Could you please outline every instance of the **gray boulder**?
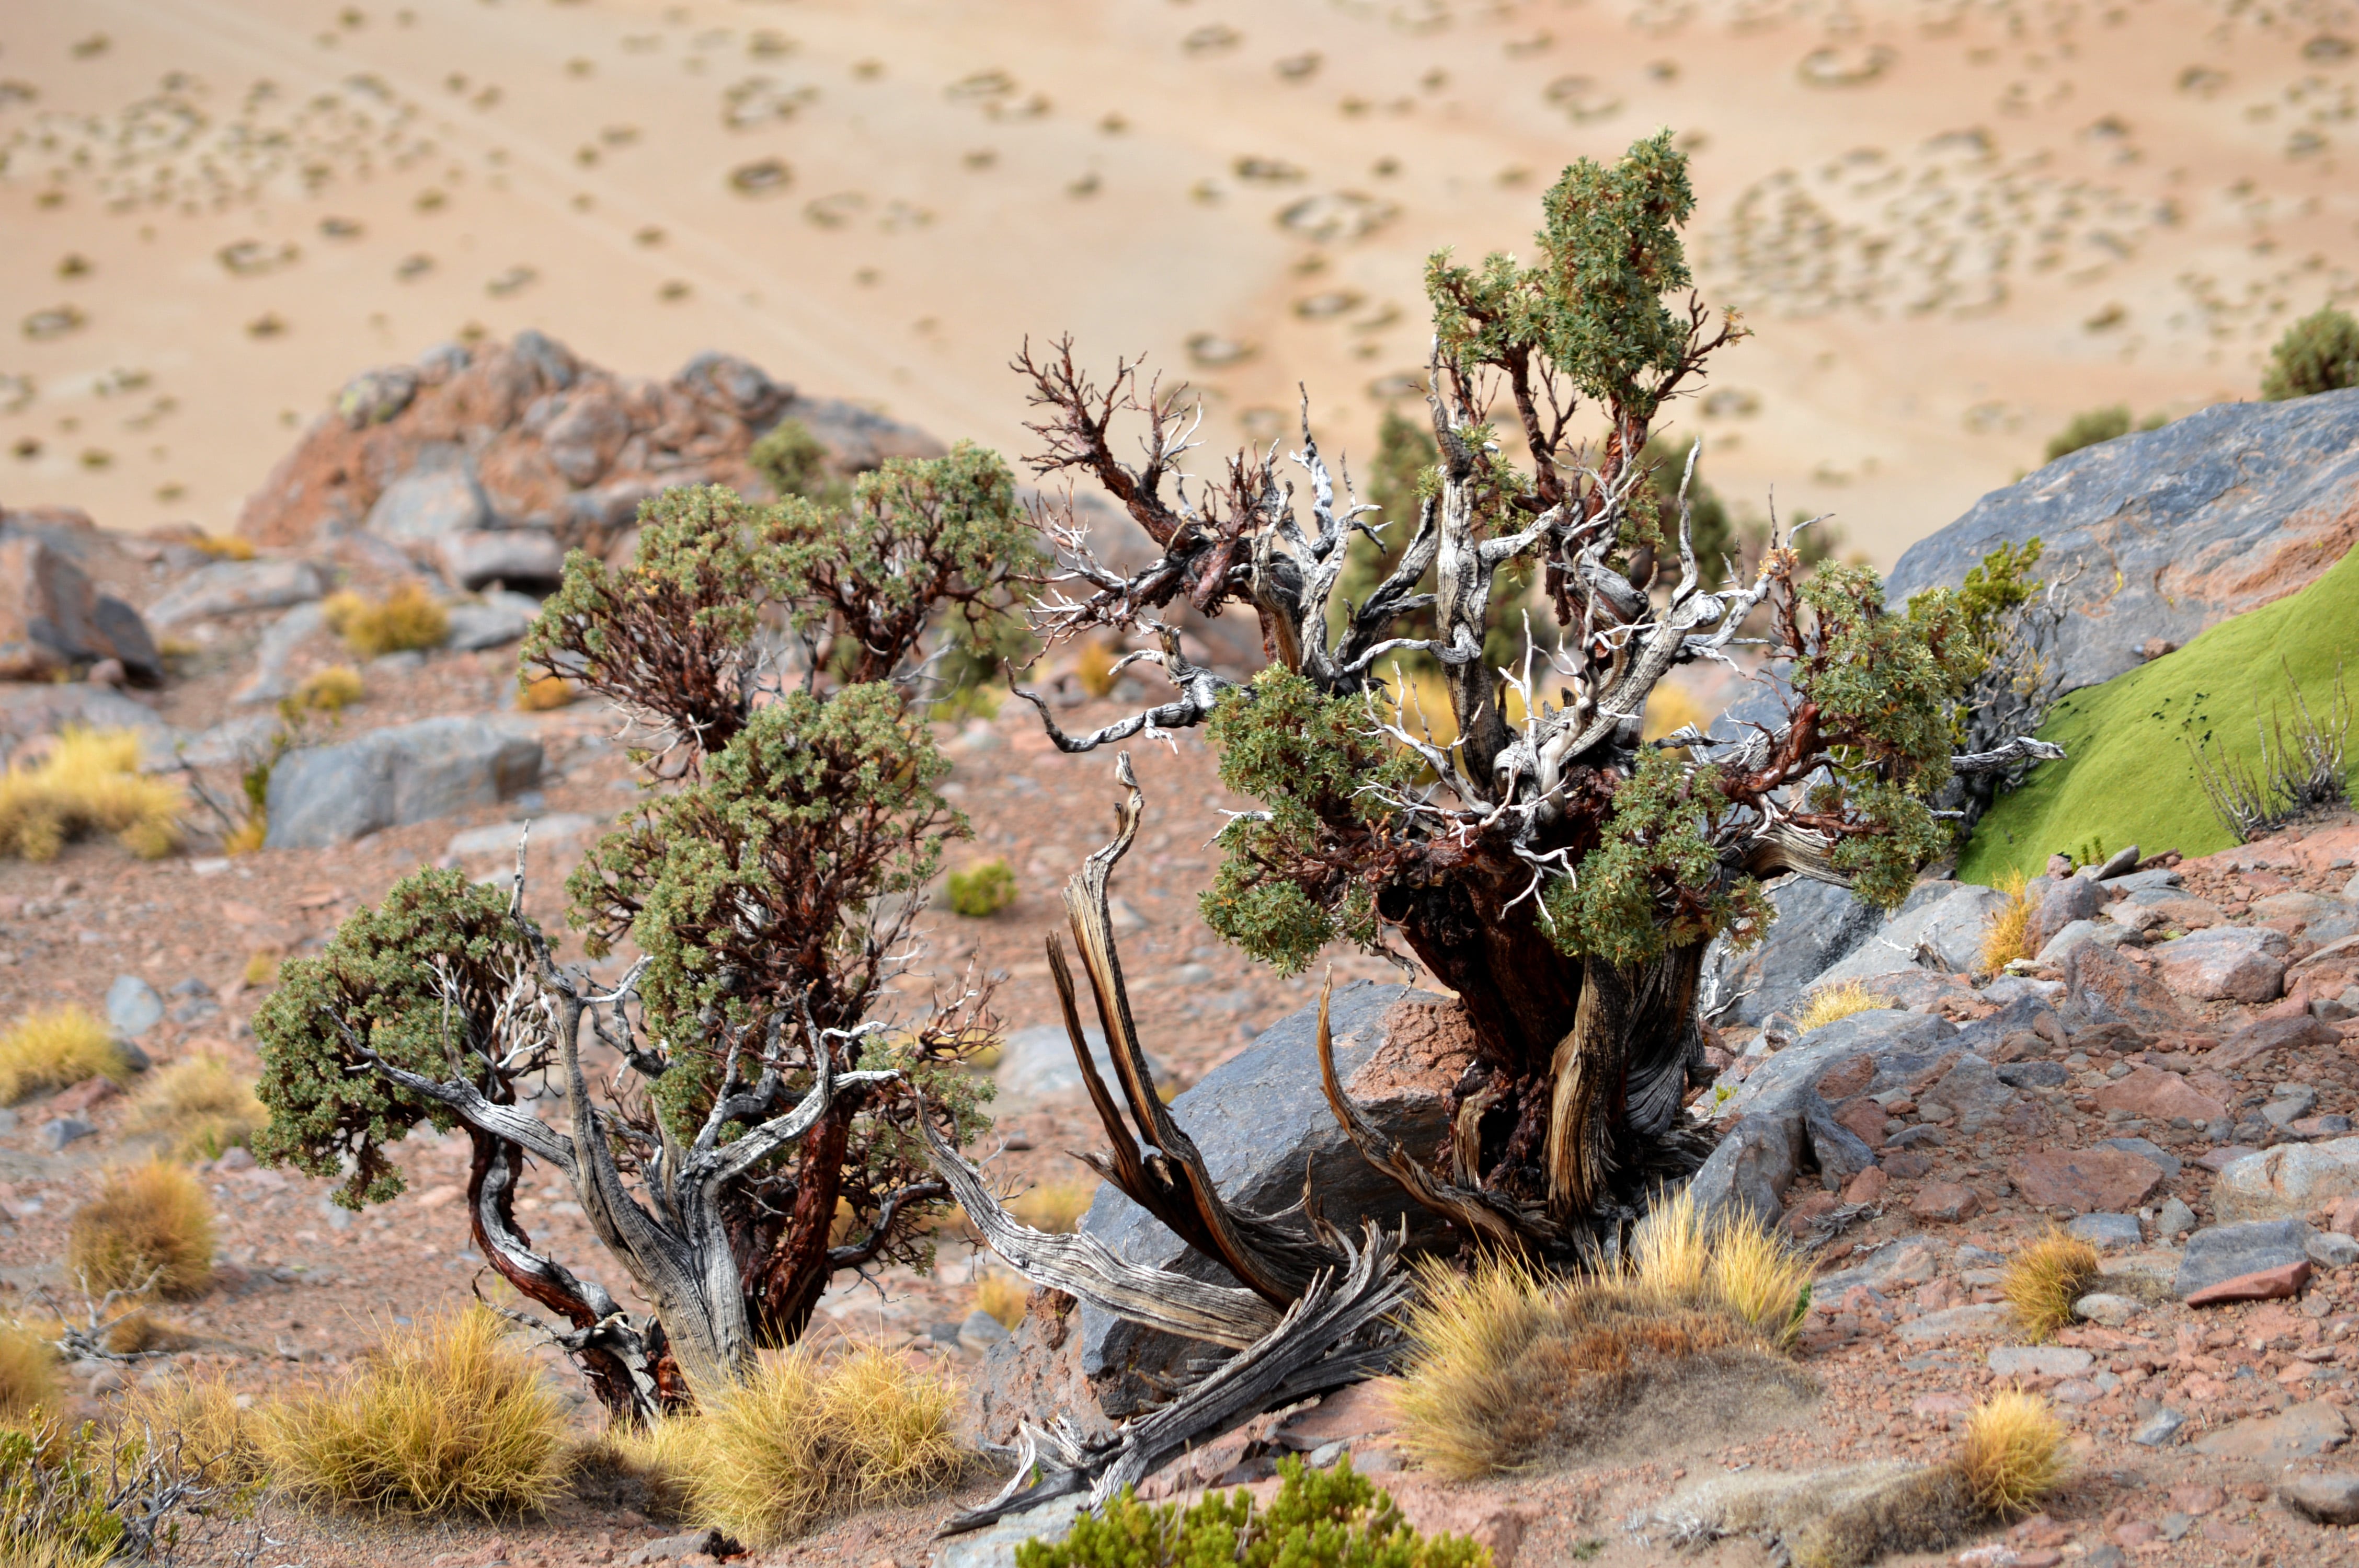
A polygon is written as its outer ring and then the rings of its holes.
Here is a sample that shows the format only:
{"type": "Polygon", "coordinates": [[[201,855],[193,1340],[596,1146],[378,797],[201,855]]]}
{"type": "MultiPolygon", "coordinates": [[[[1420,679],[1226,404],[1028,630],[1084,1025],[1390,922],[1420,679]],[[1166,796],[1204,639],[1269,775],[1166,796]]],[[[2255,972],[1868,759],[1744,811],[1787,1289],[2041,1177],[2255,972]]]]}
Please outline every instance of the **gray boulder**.
{"type": "Polygon", "coordinates": [[[541,742],[476,719],[439,718],[375,731],[350,741],[291,752],[272,770],[266,798],[266,849],[319,848],[347,842],[382,828],[429,820],[473,806],[495,804],[533,786],[544,762],[541,742]]]}
{"type": "Polygon", "coordinates": [[[2189,1239],[2174,1281],[2174,1292],[2181,1299],[2229,1279],[2308,1260],[2306,1244],[2311,1228],[2299,1217],[2211,1227],[2195,1232],[2189,1239]]]}
{"type": "Polygon", "coordinates": [[[12,752],[25,742],[74,727],[95,730],[130,730],[141,740],[141,767],[147,771],[171,766],[180,735],[148,707],[114,688],[82,682],[58,684],[45,682],[35,684],[0,683],[0,754],[12,752]]]}
{"type": "Polygon", "coordinates": [[[1935,882],[1921,884],[1894,915],[1843,958],[1816,977],[1811,990],[1864,979],[1925,962],[1928,956],[1940,970],[1953,973],[1969,971],[1977,966],[1990,920],[2008,901],[1996,889],[1973,884],[1935,882]]]}
{"type": "Polygon", "coordinates": [[[2084,873],[2056,881],[2042,891],[2037,905],[2027,918],[2024,935],[2026,950],[2042,955],[2049,942],[2074,923],[2090,921],[2098,914],[2105,897],[2095,876],[2084,873]]]}
{"type": "MultiPolygon", "coordinates": [[[[1011,1033],[1003,1043],[1002,1056],[993,1071],[995,1084],[1004,1094],[1033,1098],[1083,1093],[1085,1086],[1068,1035],[1062,1024],[1038,1025],[1011,1033]]],[[[1084,1025],[1084,1035],[1093,1065],[1109,1089],[1119,1097],[1122,1092],[1103,1033],[1094,1025],[1084,1025]]],[[[1159,1087],[1175,1082],[1169,1069],[1149,1052],[1147,1057],[1151,1079],[1159,1087]]]]}
{"type": "Polygon", "coordinates": [[[283,608],[320,598],[326,592],[326,579],[319,568],[305,560],[219,561],[195,570],[149,605],[145,614],[148,624],[162,631],[190,621],[266,609],[283,608]]]}
{"type": "Polygon", "coordinates": [[[2135,667],[2149,640],[2181,645],[2209,626],[2300,589],[2348,549],[2347,519],[2359,501],[2359,389],[2281,402],[2216,405],[2155,431],[2101,443],[2052,462],[2011,487],[1987,494],[1961,518],[1905,551],[1886,581],[1893,602],[1930,586],[1954,586],[1996,546],[2040,537],[2046,546],[2038,574],[2055,581],[2078,568],[2074,612],[2059,630],[2056,654],[2066,691],[2104,681],[2135,667]]]}
{"type": "Polygon", "coordinates": [[[483,529],[493,521],[491,506],[473,476],[456,460],[430,467],[422,467],[388,483],[372,505],[365,525],[369,534],[402,545],[430,543],[451,534],[483,529]]]}
{"type": "Polygon", "coordinates": [[[146,623],[132,607],[99,589],[66,547],[55,546],[35,533],[9,531],[0,538],[0,680],[62,680],[73,667],[110,658],[119,661],[127,675],[146,686],[162,680],[162,663],[146,623]]]}
{"type": "Polygon", "coordinates": [[[445,579],[471,592],[495,583],[556,584],[561,578],[565,551],[554,535],[538,528],[471,529],[442,534],[436,542],[436,553],[445,579]]]}
{"type": "Polygon", "coordinates": [[[458,652],[477,651],[504,645],[521,640],[539,612],[540,602],[528,595],[492,589],[473,597],[447,601],[444,605],[448,625],[444,646],[458,652]]]}
{"type": "Polygon", "coordinates": [[[161,1022],[165,1011],[162,998],[145,979],[132,974],[117,975],[105,994],[105,1011],[109,1027],[114,1034],[128,1037],[140,1036],[161,1022]]]}
{"type": "MultiPolygon", "coordinates": [[[[1327,1219],[1355,1227],[1364,1217],[1390,1228],[1408,1219],[1413,1244],[1441,1239],[1439,1221],[1361,1156],[1337,1123],[1322,1094],[1315,1044],[1315,1006],[1284,1018],[1172,1102],[1171,1114],[1198,1146],[1213,1181],[1230,1203],[1274,1214],[1299,1204],[1307,1178],[1315,1184],[1327,1219]]],[[[1338,1078],[1368,1118],[1419,1157],[1430,1156],[1446,1135],[1446,1097],[1471,1060],[1472,1041],[1451,1000],[1401,986],[1356,981],[1335,991],[1331,1012],[1338,1078]]],[[[1158,1399],[1155,1384],[1210,1348],[1110,1316],[1083,1305],[1082,1366],[1107,1415],[1119,1419],[1158,1399]]],[[[1229,1282],[1225,1271],[1185,1244],[1111,1185],[1102,1186],[1081,1228],[1127,1260],[1213,1281],[1229,1282]]]]}
{"type": "Polygon", "coordinates": [[[1800,877],[1788,877],[1767,890],[1777,914],[1763,941],[1749,951],[1734,951],[1723,939],[1715,939],[1705,957],[1705,974],[1718,1000],[1747,992],[1718,1017],[1721,1022],[1756,1026],[1772,1012],[1794,1013],[1805,1003],[1813,980],[1851,953],[1883,924],[1882,913],[1847,890],[1800,877]]]}

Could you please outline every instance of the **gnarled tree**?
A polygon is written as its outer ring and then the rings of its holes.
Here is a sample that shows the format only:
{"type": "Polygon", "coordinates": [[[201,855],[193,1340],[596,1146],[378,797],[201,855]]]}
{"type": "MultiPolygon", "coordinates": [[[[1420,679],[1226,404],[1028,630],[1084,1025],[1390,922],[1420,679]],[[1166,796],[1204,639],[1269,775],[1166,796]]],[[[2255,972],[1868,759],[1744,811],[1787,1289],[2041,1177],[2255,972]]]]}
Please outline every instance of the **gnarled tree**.
{"type": "Polygon", "coordinates": [[[1182,401],[1121,361],[1103,385],[1077,364],[1070,341],[1016,362],[1040,410],[1038,473],[1093,480],[1150,536],[1160,554],[1135,573],[1102,563],[1071,508],[1040,512],[1061,585],[1036,602],[1036,630],[1054,639],[1108,628],[1154,641],[1129,658],[1162,666],[1174,698],[1089,735],[1048,732],[1068,752],[1202,724],[1230,786],[1263,803],[1223,831],[1225,857],[1201,910],[1223,936],[1289,974],[1338,937],[1380,950],[1397,935],[1461,999],[1479,1041],[1478,1061],[1457,1087],[1446,1151],[1367,1150],[1470,1234],[1503,1233],[1543,1252],[1576,1253],[1642,1206],[1647,1188],[1699,1162],[1706,1144],[1680,1114],[1703,1064],[1694,997],[1703,947],[1715,935],[1756,935],[1768,915],[1762,879],[1799,872],[1893,903],[1948,838],[1927,801],[1961,766],[2006,767],[2042,749],[2017,740],[1974,759],[1952,758],[1951,713],[1973,659],[1958,604],[1939,592],[1896,611],[1869,570],[1842,565],[1803,575],[1789,535],[1775,534],[1756,572],[1712,590],[1693,550],[1683,483],[1674,517],[1654,501],[1642,455],[1668,399],[1695,391],[1709,360],[1744,334],[1692,294],[1679,232],[1692,206],[1683,159],[1664,133],[1610,167],[1576,163],[1549,193],[1532,265],[1496,254],[1471,268],[1437,254],[1426,274],[1434,322],[1428,407],[1438,453],[1413,516],[1378,519],[1340,490],[1309,427],[1291,460],[1309,484],[1307,509],[1273,449],[1234,457],[1217,482],[1190,481],[1182,401]],[[1783,719],[1721,743],[1692,732],[1641,743],[1647,697],[1679,666],[1739,651],[1784,679],[1783,719]],[[1180,599],[1200,613],[1256,616],[1269,665],[1242,683],[1190,664],[1160,612],[1180,599]],[[1353,535],[1388,530],[1392,570],[1357,602],[1335,603],[1353,535]],[[1410,651],[1440,662],[1448,712],[1425,714],[1396,665],[1410,651]],[[1522,568],[1537,579],[1524,601],[1494,593],[1500,575],[1522,568]],[[1143,463],[1119,454],[1125,422],[1143,429],[1143,463]],[[1506,618],[1516,657],[1486,656],[1506,618]]]}
{"type": "Polygon", "coordinates": [[[467,1196],[473,1239],[494,1271],[566,1325],[555,1332],[618,1419],[638,1420],[750,1367],[756,1348],[794,1339],[838,1271],[929,1257],[924,1222],[949,1191],[927,1163],[926,1139],[955,1146],[982,1124],[972,1079],[954,1064],[988,1037],[984,995],[973,989],[897,1027],[879,1013],[944,844],[968,827],[935,788],[948,768],[930,741],[929,648],[987,635],[1021,579],[1042,566],[1003,464],[963,446],[940,460],[888,462],[841,503],[796,496],[757,506],[719,488],[673,490],[646,504],[636,561],[616,568],[577,552],[526,645],[522,676],[558,673],[612,699],[641,727],[652,788],[591,851],[571,880],[571,917],[594,960],[628,940],[640,957],[608,989],[561,965],[523,908],[524,862],[505,896],[446,871],[423,871],[345,923],[320,957],[292,962],[256,1020],[272,1121],[256,1152],[345,1181],[338,1200],[355,1208],[402,1190],[393,1146],[419,1124],[464,1130],[473,1151],[467,1196]],[[561,1178],[652,1311],[636,1313],[535,1243],[516,1213],[518,1186],[535,1162],[561,1178]],[[602,1093],[584,1052],[611,1069],[602,1093]]]}

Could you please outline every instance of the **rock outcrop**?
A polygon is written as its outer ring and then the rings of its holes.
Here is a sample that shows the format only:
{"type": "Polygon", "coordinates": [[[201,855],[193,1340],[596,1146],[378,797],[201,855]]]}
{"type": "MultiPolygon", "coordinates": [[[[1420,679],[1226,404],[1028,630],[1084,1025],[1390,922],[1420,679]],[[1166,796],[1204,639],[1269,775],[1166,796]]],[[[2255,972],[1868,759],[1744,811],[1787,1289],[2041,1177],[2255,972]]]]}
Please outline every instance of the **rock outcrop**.
{"type": "Polygon", "coordinates": [[[425,821],[475,806],[497,804],[534,785],[544,763],[541,742],[483,719],[452,717],[431,719],[371,732],[350,741],[292,752],[273,768],[266,794],[267,849],[321,848],[350,841],[385,827],[425,821]]]}

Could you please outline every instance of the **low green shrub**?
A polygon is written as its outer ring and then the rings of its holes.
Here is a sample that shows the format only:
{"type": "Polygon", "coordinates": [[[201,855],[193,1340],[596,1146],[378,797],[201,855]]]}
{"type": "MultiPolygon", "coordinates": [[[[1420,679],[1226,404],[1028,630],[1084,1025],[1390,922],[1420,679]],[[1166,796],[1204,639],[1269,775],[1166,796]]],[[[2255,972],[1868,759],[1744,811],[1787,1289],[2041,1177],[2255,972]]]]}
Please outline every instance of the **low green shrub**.
{"type": "Polygon", "coordinates": [[[1278,1461],[1283,1484],[1267,1510],[1256,1509],[1249,1491],[1209,1495],[1182,1515],[1175,1503],[1149,1509],[1128,1489],[1108,1504],[1103,1518],[1080,1517],[1065,1541],[1029,1541],[1016,1547],[1016,1568],[1490,1568],[1490,1551],[1463,1536],[1424,1536],[1409,1527],[1393,1498],[1352,1470],[1348,1456],[1329,1471],[1311,1470],[1298,1457],[1278,1461]]]}
{"type": "Polygon", "coordinates": [[[2294,323],[2271,349],[2271,362],[2261,385],[2265,400],[2278,401],[2359,386],[2359,320],[2347,312],[2329,306],[2294,323]]]}
{"type": "MultiPolygon", "coordinates": [[[[2132,412],[2125,404],[2088,411],[2076,415],[2060,433],[2050,438],[2045,449],[2045,460],[2051,462],[2078,450],[2127,435],[2134,428],[2132,412]]],[[[2157,414],[2135,424],[2136,428],[2142,431],[2159,428],[2168,422],[2164,416],[2157,414]]]]}
{"type": "Polygon", "coordinates": [[[955,914],[967,918],[984,918],[996,914],[1016,901],[1016,890],[1013,871],[1003,858],[951,872],[946,886],[951,905],[955,914]]]}

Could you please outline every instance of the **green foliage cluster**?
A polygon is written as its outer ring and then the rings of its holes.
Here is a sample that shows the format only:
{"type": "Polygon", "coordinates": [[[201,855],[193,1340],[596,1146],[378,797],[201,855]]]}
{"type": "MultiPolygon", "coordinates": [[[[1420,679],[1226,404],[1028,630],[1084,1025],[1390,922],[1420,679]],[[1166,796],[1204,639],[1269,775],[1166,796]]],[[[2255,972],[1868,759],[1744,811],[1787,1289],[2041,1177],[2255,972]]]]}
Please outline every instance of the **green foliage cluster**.
{"type": "Polygon", "coordinates": [[[2049,438],[2045,449],[2045,461],[2052,462],[2073,452],[2128,435],[2134,427],[2141,431],[2158,430],[2169,423],[2167,416],[2158,412],[2134,424],[2131,410],[2126,405],[2118,405],[2076,414],[2060,433],[2049,438]]]}
{"type": "Polygon", "coordinates": [[[842,502],[849,488],[829,471],[830,449],[802,420],[784,418],[754,443],[747,455],[747,464],[767,482],[775,497],[798,496],[821,502],[842,502]]]}
{"type": "Polygon", "coordinates": [[[100,1568],[114,1560],[125,1536],[124,1522],[109,1509],[107,1494],[112,1445],[93,1424],[69,1431],[51,1422],[30,1425],[0,1426],[0,1563],[39,1568],[100,1568]]]}
{"type": "Polygon", "coordinates": [[[1635,968],[1675,946],[1701,943],[1724,932],[1747,942],[1764,932],[1771,911],[1755,878],[1723,879],[1710,836],[1730,807],[1718,769],[1690,773],[1667,751],[1642,752],[1636,773],[1614,792],[1613,822],[1602,843],[1581,861],[1574,878],[1552,877],[1541,894],[1550,937],[1559,949],[1571,955],[1594,955],[1625,968],[1635,968]]]}
{"type": "Polygon", "coordinates": [[[1325,945],[1341,935],[1366,945],[1376,938],[1375,893],[1379,860],[1367,852],[1381,846],[1390,816],[1364,792],[1369,785],[1402,787],[1418,774],[1419,762],[1385,741],[1363,699],[1327,697],[1301,675],[1275,666],[1260,671],[1249,687],[1226,697],[1208,722],[1207,737],[1220,756],[1220,775],[1228,788],[1264,802],[1267,820],[1234,819],[1222,835],[1228,853],[1199,907],[1212,929],[1287,976],[1299,973],[1325,945]]]}
{"type": "Polygon", "coordinates": [[[2294,323],[2272,348],[2270,365],[2265,373],[2261,391],[2265,400],[2280,401],[2359,386],[2359,319],[2331,305],[2294,323]]]}
{"type": "Polygon", "coordinates": [[[986,918],[1007,907],[1016,898],[1013,870],[1003,857],[951,872],[947,881],[947,896],[953,913],[967,918],[986,918]]]}
{"type": "Polygon", "coordinates": [[[1352,1470],[1348,1456],[1330,1470],[1311,1470],[1298,1456],[1280,1459],[1281,1487],[1268,1509],[1257,1510],[1248,1491],[1209,1495],[1182,1514],[1175,1503],[1148,1508],[1128,1488],[1109,1503],[1102,1519],[1082,1514],[1064,1541],[1029,1541],[1016,1548],[1016,1568],[1490,1568],[1491,1552],[1468,1538],[1451,1535],[1424,1536],[1409,1527],[1394,1499],[1352,1470]]]}

